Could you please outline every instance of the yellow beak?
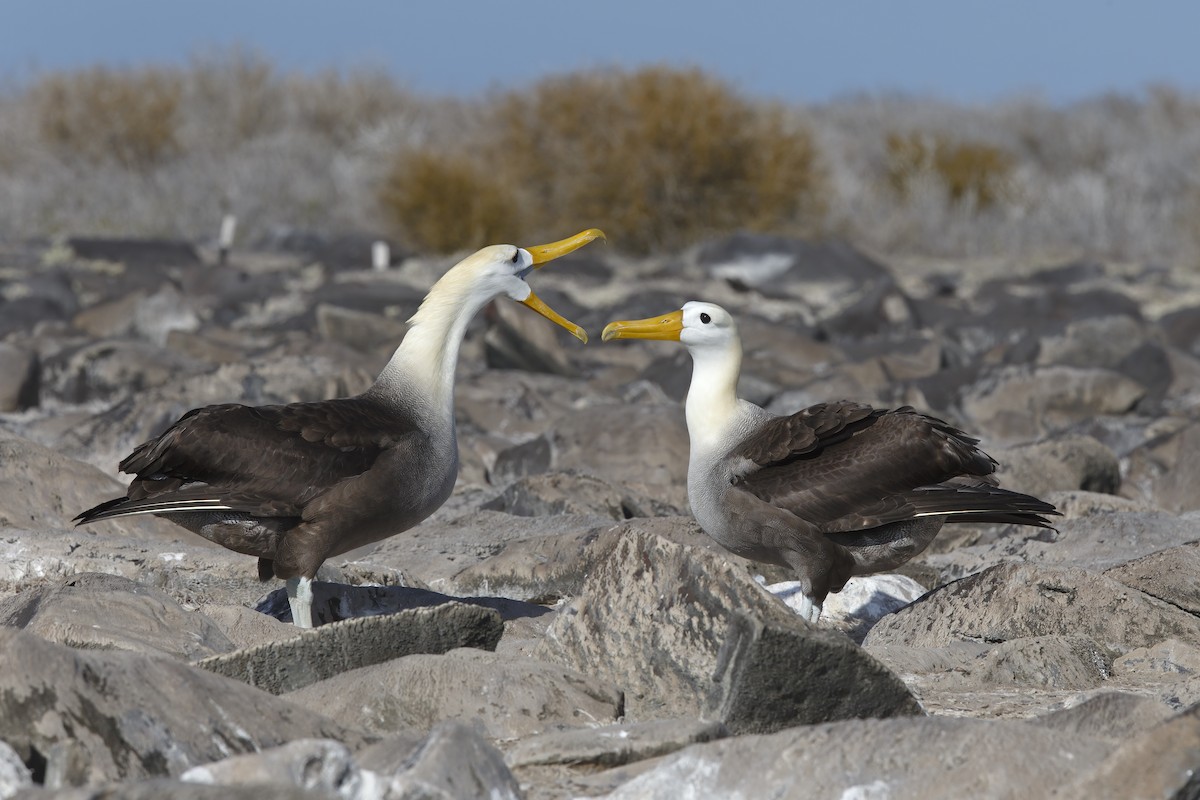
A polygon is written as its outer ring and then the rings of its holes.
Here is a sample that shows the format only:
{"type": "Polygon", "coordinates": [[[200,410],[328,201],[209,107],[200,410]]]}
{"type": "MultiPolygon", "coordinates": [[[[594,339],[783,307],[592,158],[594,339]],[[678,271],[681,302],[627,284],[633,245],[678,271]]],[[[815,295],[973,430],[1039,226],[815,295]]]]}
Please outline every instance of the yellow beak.
{"type": "MultiPolygon", "coordinates": [[[[549,262],[572,252],[597,239],[606,241],[606,236],[600,229],[592,228],[565,239],[550,243],[524,248],[531,254],[534,268],[539,269],[549,262]]],[[[582,342],[586,344],[589,338],[583,328],[561,316],[542,301],[531,291],[529,296],[522,303],[546,318],[566,329],[582,342]]]]}
{"type": "Polygon", "coordinates": [[[603,330],[602,341],[608,341],[615,339],[642,339],[679,341],[683,325],[683,310],[640,320],[610,322],[603,330]]]}

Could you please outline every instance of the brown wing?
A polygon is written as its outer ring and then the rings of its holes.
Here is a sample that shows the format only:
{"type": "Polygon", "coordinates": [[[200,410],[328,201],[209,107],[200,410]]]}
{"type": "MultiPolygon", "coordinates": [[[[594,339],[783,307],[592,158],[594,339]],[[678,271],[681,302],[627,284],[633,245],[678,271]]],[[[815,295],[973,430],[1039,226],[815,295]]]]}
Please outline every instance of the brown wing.
{"type": "MultiPolygon", "coordinates": [[[[734,485],[768,503],[787,510],[827,532],[858,530],[912,517],[937,506],[926,503],[919,511],[913,500],[929,500],[933,495],[914,495],[914,490],[937,486],[959,476],[976,476],[978,485],[995,470],[996,462],[976,447],[977,440],[935,418],[922,415],[907,407],[884,412],[855,402],[820,404],[788,417],[772,418],[730,455],[746,459],[750,465],[740,470],[734,485]]],[[[949,498],[955,493],[941,493],[936,498],[949,498]]]]}
{"type": "Polygon", "coordinates": [[[209,506],[234,509],[264,516],[298,516],[306,502],[341,481],[369,470],[380,453],[409,437],[420,435],[417,425],[394,408],[363,397],[257,407],[232,404],[210,406],[190,411],[160,436],[139,446],[120,464],[121,471],[134,474],[127,496],[80,514],[82,522],[154,508],[169,511],[172,505],[193,509],[209,506]]]}

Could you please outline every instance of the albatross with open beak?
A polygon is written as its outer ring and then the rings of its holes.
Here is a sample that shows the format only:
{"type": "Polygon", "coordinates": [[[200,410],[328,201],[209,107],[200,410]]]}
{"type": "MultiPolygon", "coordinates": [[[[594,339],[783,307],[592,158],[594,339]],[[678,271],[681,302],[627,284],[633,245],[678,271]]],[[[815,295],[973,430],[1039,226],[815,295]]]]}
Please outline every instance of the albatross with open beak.
{"type": "Polygon", "coordinates": [[[685,409],[691,447],[687,483],[690,507],[699,525],[724,548],[750,559],[794,569],[806,601],[799,612],[815,623],[827,594],[841,589],[849,577],[892,569],[923,551],[945,522],[999,522],[1051,527],[1043,515],[1057,513],[1053,506],[1030,496],[998,488],[993,474],[997,462],[976,447],[978,441],[938,419],[905,408],[882,410],[850,401],[821,403],[788,416],[775,416],[736,395],[743,351],[733,318],[722,307],[710,303],[689,302],[680,310],[644,320],[611,322],[602,332],[603,341],[630,338],[679,341],[687,346],[694,364],[685,409]]]}
{"type": "Polygon", "coordinates": [[[285,578],[293,619],[298,627],[312,627],[311,582],[325,559],[402,532],[426,518],[450,496],[458,471],[453,382],[458,354],[469,321],[492,299],[505,294],[555,322],[586,343],[586,333],[539,300],[524,279],[534,270],[605,235],[591,228],[567,239],[526,249],[506,244],[485,247],[454,266],[434,285],[410,321],[405,337],[373,385],[359,396],[324,401],[253,407],[235,404],[209,406],[190,411],[159,436],[140,445],[120,463],[121,471],[135,475],[125,496],[102,503],[76,517],[79,524],[134,514],[159,514],[224,547],[259,558],[259,576],[285,578]]]}

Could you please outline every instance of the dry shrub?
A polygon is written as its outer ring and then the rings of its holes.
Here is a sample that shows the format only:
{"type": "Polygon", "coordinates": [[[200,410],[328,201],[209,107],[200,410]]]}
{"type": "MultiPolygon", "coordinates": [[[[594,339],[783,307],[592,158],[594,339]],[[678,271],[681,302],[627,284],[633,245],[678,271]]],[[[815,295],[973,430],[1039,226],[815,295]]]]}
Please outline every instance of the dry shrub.
{"type": "MultiPolygon", "coordinates": [[[[804,128],[792,127],[781,109],[755,105],[739,98],[724,84],[696,71],[651,68],[638,71],[576,74],[544,80],[528,90],[496,98],[475,146],[458,153],[457,160],[476,165],[466,174],[487,175],[493,187],[503,186],[515,196],[515,231],[520,236],[553,236],[584,226],[601,226],[624,248],[638,253],[678,248],[709,235],[739,229],[800,230],[820,209],[821,177],[811,136],[804,128]]],[[[424,190],[444,191],[439,183],[403,187],[392,182],[383,202],[395,220],[404,218],[396,204],[404,196],[407,209],[446,202],[441,197],[421,195],[424,190]]],[[[415,244],[432,247],[434,239],[464,245],[461,231],[427,231],[415,244]]],[[[457,226],[457,215],[448,214],[444,221],[457,226]]]]}
{"type": "Polygon", "coordinates": [[[503,191],[500,183],[465,159],[441,155],[428,150],[416,150],[397,155],[385,178],[380,193],[381,205],[391,224],[409,240],[436,251],[448,252],[464,248],[473,248],[496,242],[513,240],[516,223],[511,197],[503,191]]]}
{"type": "Polygon", "coordinates": [[[890,133],[886,140],[888,182],[901,196],[909,193],[913,180],[923,175],[933,175],[942,183],[950,200],[955,203],[970,202],[980,209],[991,207],[1002,197],[1014,166],[1014,157],[999,148],[983,143],[965,141],[953,142],[942,137],[911,133],[906,135],[890,133]]]}
{"type": "Polygon", "coordinates": [[[276,133],[287,124],[285,87],[269,63],[252,52],[236,49],[230,52],[216,53],[195,61],[189,73],[189,104],[199,129],[195,134],[196,144],[215,149],[231,149],[250,141],[276,133]]]}
{"type": "Polygon", "coordinates": [[[146,69],[139,71],[117,71],[104,68],[94,68],[86,71],[50,74],[42,79],[30,90],[38,131],[44,142],[65,159],[77,158],[92,163],[110,161],[132,170],[141,171],[149,170],[177,153],[177,117],[180,105],[182,80],[176,72],[160,69],[146,69]]]}
{"type": "Polygon", "coordinates": [[[334,72],[326,72],[310,79],[294,79],[288,87],[296,105],[296,121],[299,126],[322,137],[339,148],[351,144],[362,130],[379,124],[404,106],[406,99],[386,74],[367,72],[344,75],[334,72]]]}

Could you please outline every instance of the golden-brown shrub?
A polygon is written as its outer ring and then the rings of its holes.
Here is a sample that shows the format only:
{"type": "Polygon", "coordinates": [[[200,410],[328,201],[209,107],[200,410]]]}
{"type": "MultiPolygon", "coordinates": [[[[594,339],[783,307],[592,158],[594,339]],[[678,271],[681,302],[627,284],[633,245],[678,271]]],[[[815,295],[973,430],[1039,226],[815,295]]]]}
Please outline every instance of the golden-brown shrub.
{"type": "Polygon", "coordinates": [[[409,241],[439,252],[448,252],[498,242],[515,240],[516,219],[511,200],[497,181],[465,159],[441,155],[428,150],[418,150],[398,154],[386,175],[380,193],[380,200],[385,216],[409,241]]]}
{"type": "MultiPolygon", "coordinates": [[[[528,90],[496,97],[474,144],[442,158],[443,169],[458,161],[469,165],[477,182],[486,174],[492,192],[503,186],[512,196],[513,237],[552,237],[586,226],[602,226],[621,247],[636,252],[678,248],[709,235],[739,229],[802,230],[821,209],[822,178],[810,133],[791,124],[781,109],[752,104],[737,97],[726,85],[697,71],[651,68],[633,72],[576,74],[544,80],[528,90]]],[[[426,215],[418,245],[433,246],[433,239],[461,246],[465,241],[461,231],[433,231],[431,218],[426,215]]],[[[381,200],[393,219],[403,220],[393,187],[381,200]]],[[[408,201],[414,210],[425,203],[445,204],[443,197],[408,201]]],[[[456,214],[437,215],[451,226],[459,222],[456,214]]],[[[441,184],[430,181],[424,188],[441,193],[441,184]]],[[[416,199],[418,189],[411,185],[406,196],[416,199]]]]}
{"type": "Polygon", "coordinates": [[[178,152],[176,129],[182,82],[177,72],[161,69],[127,71],[93,68],[86,71],[48,74],[31,88],[36,123],[42,140],[65,158],[79,158],[89,162],[110,160],[133,170],[148,170],[178,152]]]}
{"type": "Polygon", "coordinates": [[[893,189],[903,195],[910,191],[912,179],[921,174],[931,174],[937,177],[944,187],[950,200],[954,202],[973,200],[978,208],[987,208],[1002,197],[1014,164],[1014,158],[1008,153],[995,146],[976,142],[953,142],[939,136],[914,133],[905,134],[889,133],[886,140],[888,180],[893,189]]]}

